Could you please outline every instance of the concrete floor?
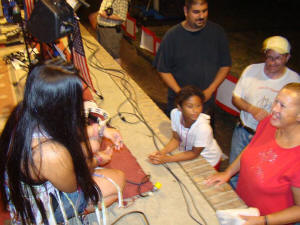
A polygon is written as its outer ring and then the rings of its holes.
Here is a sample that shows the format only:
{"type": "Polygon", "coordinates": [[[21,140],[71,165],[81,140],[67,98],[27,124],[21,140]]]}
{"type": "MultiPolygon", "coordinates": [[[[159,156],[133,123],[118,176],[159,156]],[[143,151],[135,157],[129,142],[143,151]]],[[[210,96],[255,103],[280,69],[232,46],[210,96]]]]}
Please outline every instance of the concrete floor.
{"type": "MultiPolygon", "coordinates": [[[[122,122],[118,116],[112,120],[112,125],[118,128],[121,132],[124,138],[126,146],[128,147],[146,173],[151,175],[151,179],[153,183],[158,181],[162,184],[162,188],[151,196],[137,199],[130,207],[119,209],[115,203],[109,210],[110,223],[119,216],[127,212],[135,210],[139,210],[145,213],[151,225],[152,224],[194,224],[193,220],[187,215],[186,208],[180,188],[175,180],[166,169],[161,166],[154,166],[147,161],[147,155],[155,150],[155,146],[151,137],[151,133],[144,123],[138,123],[134,125],[122,122]]],[[[124,77],[120,74],[113,73],[116,77],[106,73],[112,69],[119,70],[120,68],[101,47],[97,61],[102,63],[100,66],[102,71],[92,70],[94,77],[97,81],[94,83],[98,84],[104,96],[104,101],[98,103],[112,115],[116,114],[119,106],[126,98],[127,87],[134,97],[137,104],[149,126],[153,129],[157,136],[157,144],[161,147],[162,143],[166,143],[170,135],[170,125],[169,120],[144,92],[126,75],[124,77]],[[128,81],[131,85],[126,85],[128,81]],[[125,78],[126,83],[123,82],[125,78]]],[[[169,166],[175,173],[189,188],[194,197],[198,207],[205,213],[204,216],[208,224],[218,224],[214,215],[214,211],[205,200],[199,195],[196,187],[192,183],[178,164],[173,164],[169,166]]],[[[142,220],[140,215],[132,215],[119,222],[122,224],[145,224],[142,220]]],[[[134,102],[131,99],[131,103],[126,102],[119,111],[134,113],[137,111],[133,107],[134,102]]],[[[131,121],[135,118],[125,115],[127,120],[131,121]]],[[[87,55],[91,53],[86,52],[87,55]]]]}

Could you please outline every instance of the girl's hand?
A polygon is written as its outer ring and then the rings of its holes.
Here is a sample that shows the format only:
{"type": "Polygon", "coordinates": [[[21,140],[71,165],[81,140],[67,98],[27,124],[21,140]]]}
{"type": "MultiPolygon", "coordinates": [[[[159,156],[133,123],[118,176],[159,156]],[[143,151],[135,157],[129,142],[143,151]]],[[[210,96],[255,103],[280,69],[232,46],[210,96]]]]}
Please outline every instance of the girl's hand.
{"type": "Polygon", "coordinates": [[[156,151],[152,153],[148,156],[148,158],[153,156],[160,155],[161,155],[161,152],[160,151],[156,151]]]}
{"type": "Polygon", "coordinates": [[[158,152],[155,152],[149,155],[148,158],[151,163],[156,165],[166,163],[168,158],[168,156],[164,154],[160,153],[162,152],[156,151],[158,152]]]}

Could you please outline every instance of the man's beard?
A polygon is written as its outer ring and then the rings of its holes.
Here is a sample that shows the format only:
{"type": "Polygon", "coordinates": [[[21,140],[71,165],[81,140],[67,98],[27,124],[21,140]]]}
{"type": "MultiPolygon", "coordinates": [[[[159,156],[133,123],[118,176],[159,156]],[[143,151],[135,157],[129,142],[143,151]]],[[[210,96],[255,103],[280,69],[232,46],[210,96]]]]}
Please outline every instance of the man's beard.
{"type": "Polygon", "coordinates": [[[195,22],[191,23],[190,24],[191,27],[195,29],[203,28],[206,24],[206,23],[205,19],[197,19],[195,22]],[[198,22],[201,22],[201,24],[198,24],[198,22]]]}

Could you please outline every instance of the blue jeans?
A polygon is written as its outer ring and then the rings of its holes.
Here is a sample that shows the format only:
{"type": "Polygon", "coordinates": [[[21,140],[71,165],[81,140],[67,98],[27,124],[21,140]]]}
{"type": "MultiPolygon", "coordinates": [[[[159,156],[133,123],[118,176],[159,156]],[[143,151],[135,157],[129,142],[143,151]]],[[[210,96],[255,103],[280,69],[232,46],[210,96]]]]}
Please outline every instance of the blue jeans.
{"type": "MultiPolygon", "coordinates": [[[[233,132],[231,144],[230,158],[229,161],[230,164],[238,157],[243,150],[250,142],[253,136],[253,134],[251,134],[246,130],[244,128],[237,125],[236,126],[233,132]]],[[[236,189],[237,182],[238,180],[239,174],[237,173],[236,175],[231,178],[230,183],[233,188],[236,189]]]]}
{"type": "MultiPolygon", "coordinates": [[[[75,207],[77,210],[78,214],[82,213],[86,207],[88,202],[85,200],[83,192],[80,190],[72,193],[66,193],[67,195],[73,203],[75,207]]],[[[64,208],[65,211],[68,218],[68,219],[73,217],[75,216],[74,211],[71,205],[68,200],[63,193],[60,193],[60,195],[64,208]]],[[[54,197],[53,200],[53,205],[55,218],[58,224],[64,222],[63,216],[59,207],[56,199],[54,197]]]]}

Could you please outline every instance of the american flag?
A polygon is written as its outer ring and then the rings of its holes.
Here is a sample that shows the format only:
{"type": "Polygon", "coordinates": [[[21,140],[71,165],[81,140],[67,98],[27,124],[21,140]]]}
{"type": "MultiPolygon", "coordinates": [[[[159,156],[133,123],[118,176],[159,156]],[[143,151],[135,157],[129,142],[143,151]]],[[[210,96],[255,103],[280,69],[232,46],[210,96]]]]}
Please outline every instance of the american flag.
{"type": "Polygon", "coordinates": [[[80,70],[83,78],[90,88],[94,89],[90,76],[90,74],[88,68],[84,50],[82,40],[80,31],[79,24],[77,20],[76,19],[74,24],[73,39],[73,62],[76,67],[80,70]]]}
{"type": "Polygon", "coordinates": [[[30,20],[29,19],[34,7],[34,4],[35,0],[25,0],[25,4],[24,8],[26,19],[26,20],[30,20]]]}

